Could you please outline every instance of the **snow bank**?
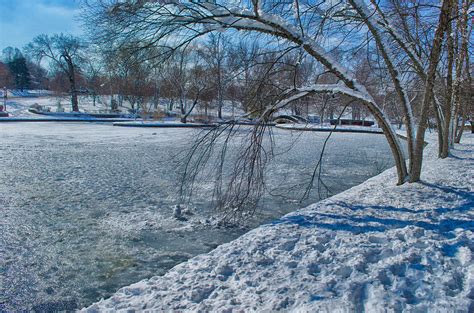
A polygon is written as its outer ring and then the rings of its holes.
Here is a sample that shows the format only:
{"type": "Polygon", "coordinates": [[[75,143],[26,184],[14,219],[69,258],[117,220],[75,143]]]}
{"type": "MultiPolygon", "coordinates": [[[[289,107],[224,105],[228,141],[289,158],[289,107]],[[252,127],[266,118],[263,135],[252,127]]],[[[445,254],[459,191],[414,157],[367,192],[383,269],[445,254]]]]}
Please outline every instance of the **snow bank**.
{"type": "Polygon", "coordinates": [[[396,172],[391,169],[345,192],[285,216],[268,225],[264,225],[229,243],[221,246],[209,253],[198,256],[175,267],[162,277],[156,276],[121,289],[112,297],[92,305],[84,311],[131,309],[198,311],[228,311],[232,310],[255,311],[283,310],[288,311],[328,311],[335,312],[358,311],[380,312],[391,311],[449,311],[470,312],[474,311],[474,197],[472,186],[474,179],[474,135],[468,133],[463,137],[464,143],[456,146],[450,158],[436,161],[434,145],[428,145],[422,183],[395,186],[396,172]]]}

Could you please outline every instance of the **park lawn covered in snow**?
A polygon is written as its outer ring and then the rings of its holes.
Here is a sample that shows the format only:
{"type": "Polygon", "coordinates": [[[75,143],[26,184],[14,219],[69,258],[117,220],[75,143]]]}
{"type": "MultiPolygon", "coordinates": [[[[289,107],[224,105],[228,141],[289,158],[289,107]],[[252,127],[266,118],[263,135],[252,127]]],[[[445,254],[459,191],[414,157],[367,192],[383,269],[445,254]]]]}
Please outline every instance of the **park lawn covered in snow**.
{"type": "Polygon", "coordinates": [[[323,311],[340,312],[365,310],[371,312],[400,311],[441,311],[474,312],[474,197],[472,186],[474,179],[474,135],[465,133],[462,144],[455,146],[449,159],[437,160],[435,144],[428,144],[421,183],[396,186],[396,170],[390,169],[358,186],[308,207],[289,214],[274,222],[257,228],[230,243],[220,246],[208,254],[198,256],[175,267],[163,276],[156,276],[121,289],[112,297],[92,305],[88,310],[127,309],[228,311],[232,310],[259,311],[281,310],[288,311],[323,311]]]}

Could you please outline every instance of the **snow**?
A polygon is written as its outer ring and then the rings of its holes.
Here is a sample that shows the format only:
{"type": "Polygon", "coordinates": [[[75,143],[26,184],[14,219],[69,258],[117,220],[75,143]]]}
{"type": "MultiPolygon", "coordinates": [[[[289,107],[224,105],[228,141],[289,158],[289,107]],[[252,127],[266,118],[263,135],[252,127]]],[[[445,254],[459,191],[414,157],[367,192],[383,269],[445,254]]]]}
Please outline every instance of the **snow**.
{"type": "Polygon", "coordinates": [[[352,126],[340,125],[336,125],[336,128],[332,125],[323,124],[325,125],[316,124],[277,124],[276,127],[283,129],[291,130],[306,131],[324,131],[331,132],[329,131],[340,132],[350,132],[373,133],[378,134],[383,133],[383,129],[376,127],[352,126]]]}
{"type": "Polygon", "coordinates": [[[123,310],[182,311],[270,311],[277,310],[309,312],[322,311],[340,312],[357,311],[383,312],[387,311],[450,311],[469,312],[474,310],[474,264],[472,254],[474,250],[474,197],[472,186],[474,179],[474,134],[465,134],[462,144],[456,146],[449,158],[441,160],[436,158],[436,146],[433,142],[427,146],[421,183],[396,186],[396,174],[393,168],[347,191],[287,215],[271,223],[257,228],[231,242],[176,266],[163,276],[156,276],[121,289],[112,297],[94,304],[83,311],[123,310]]]}
{"type": "MultiPolygon", "coordinates": [[[[59,102],[62,108],[67,112],[69,112],[71,106],[69,97],[51,96],[40,96],[38,97],[18,97],[8,98],[7,105],[7,111],[14,117],[38,117],[38,115],[28,112],[29,106],[36,104],[46,108],[49,108],[51,112],[56,112],[59,102]]],[[[82,112],[94,112],[106,110],[107,108],[106,104],[102,101],[94,106],[91,98],[86,96],[79,96],[79,107],[82,112]]]]}
{"type": "MultiPolygon", "coordinates": [[[[214,213],[211,195],[214,189],[213,179],[201,179],[193,194],[192,202],[181,207],[182,219],[173,218],[173,207],[179,203],[180,164],[192,143],[203,134],[200,129],[114,127],[111,123],[66,123],[0,123],[0,160],[3,166],[0,175],[2,186],[0,201],[0,268],[7,269],[0,274],[0,296],[4,310],[11,311],[28,310],[75,310],[111,296],[120,288],[155,275],[162,275],[177,264],[237,238],[257,225],[271,221],[304,205],[298,204],[304,190],[298,190],[296,186],[305,185],[328,134],[311,132],[291,132],[272,128],[275,160],[268,164],[266,186],[270,194],[264,196],[258,211],[246,228],[221,226],[219,215],[209,216],[214,213]]],[[[331,194],[339,193],[392,166],[389,148],[382,135],[349,134],[335,133],[326,148],[322,177],[331,194]]],[[[235,148],[253,127],[240,126],[235,141],[229,144],[229,159],[234,155],[235,148]]],[[[304,202],[305,206],[327,196],[324,188],[320,194],[316,191],[304,202]]]]}
{"type": "MultiPolygon", "coordinates": [[[[19,118],[38,118],[42,116],[35,114],[28,111],[31,105],[37,104],[45,108],[49,108],[51,112],[57,112],[58,102],[66,112],[70,112],[71,105],[70,102],[70,98],[66,96],[45,96],[41,94],[41,96],[35,97],[9,97],[7,103],[7,112],[10,112],[10,117],[19,118]]],[[[110,104],[110,96],[104,95],[98,97],[95,106],[91,97],[85,96],[79,96],[79,108],[81,112],[102,113],[109,112],[108,102],[110,104]]],[[[242,116],[246,113],[242,110],[241,106],[227,100],[223,102],[222,112],[224,117],[228,118],[236,116],[242,116]]],[[[163,98],[159,100],[158,108],[165,112],[172,112],[178,115],[180,114],[178,106],[175,106],[172,111],[167,110],[167,105],[171,100],[163,98]]],[[[119,107],[119,110],[123,113],[128,113],[130,106],[128,102],[124,101],[123,107],[119,107]]],[[[203,114],[204,108],[197,106],[191,115],[189,116],[192,117],[198,114],[203,114]]],[[[211,116],[217,116],[217,111],[214,109],[208,108],[208,114],[211,116]]],[[[27,91],[32,94],[38,94],[40,93],[33,90],[27,91]]]]}
{"type": "Polygon", "coordinates": [[[192,123],[185,123],[179,122],[172,120],[174,121],[166,121],[152,122],[146,121],[118,122],[114,122],[113,124],[114,126],[131,127],[181,127],[190,128],[194,127],[203,128],[215,127],[217,125],[215,124],[192,123]]]}

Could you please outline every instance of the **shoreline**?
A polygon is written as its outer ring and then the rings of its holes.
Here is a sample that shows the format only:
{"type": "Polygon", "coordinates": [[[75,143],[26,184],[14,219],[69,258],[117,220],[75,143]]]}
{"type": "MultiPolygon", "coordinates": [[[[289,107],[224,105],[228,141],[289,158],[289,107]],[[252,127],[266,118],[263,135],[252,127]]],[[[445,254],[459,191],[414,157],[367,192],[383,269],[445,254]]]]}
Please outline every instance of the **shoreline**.
{"type": "Polygon", "coordinates": [[[331,126],[322,126],[319,124],[278,124],[274,127],[285,130],[298,131],[303,131],[326,132],[336,132],[355,133],[378,134],[383,134],[383,132],[380,128],[376,128],[360,126],[335,126],[337,127],[331,126]]]}
{"type": "Polygon", "coordinates": [[[456,146],[451,157],[436,161],[436,144],[425,149],[423,182],[396,186],[395,172],[393,168],[341,193],[286,215],[275,221],[252,230],[233,241],[175,266],[163,276],[156,276],[122,288],[111,297],[91,305],[84,311],[135,309],[196,311],[201,310],[239,310],[250,311],[273,310],[331,311],[338,310],[402,310],[406,309],[443,310],[473,310],[472,291],[474,287],[474,261],[472,255],[474,236],[474,198],[470,182],[474,178],[473,167],[474,136],[467,134],[463,137],[464,143],[456,146]]]}
{"type": "Polygon", "coordinates": [[[90,122],[102,123],[106,122],[110,123],[119,122],[124,122],[129,120],[127,119],[102,118],[72,118],[74,117],[69,118],[65,117],[66,118],[37,118],[31,117],[33,118],[25,117],[0,117],[0,123],[4,123],[27,122],[77,122],[83,122],[92,123],[90,122]]]}

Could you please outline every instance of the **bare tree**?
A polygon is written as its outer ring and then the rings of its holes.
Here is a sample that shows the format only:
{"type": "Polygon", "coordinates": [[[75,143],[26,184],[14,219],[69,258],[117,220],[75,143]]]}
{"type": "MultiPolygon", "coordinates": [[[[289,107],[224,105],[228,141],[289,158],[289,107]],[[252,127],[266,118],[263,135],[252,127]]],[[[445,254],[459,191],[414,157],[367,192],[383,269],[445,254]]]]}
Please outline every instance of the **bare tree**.
{"type": "Polygon", "coordinates": [[[72,111],[79,111],[78,102],[78,92],[76,84],[76,74],[79,70],[79,65],[82,61],[83,57],[81,54],[84,45],[80,39],[71,35],[61,34],[50,36],[43,34],[34,38],[32,42],[27,45],[25,49],[30,56],[38,61],[38,64],[44,58],[49,59],[51,65],[59,68],[67,75],[69,82],[69,90],[71,97],[72,111]]]}
{"type": "Polygon", "coordinates": [[[89,57],[84,63],[83,69],[83,73],[88,94],[88,95],[92,97],[93,103],[94,108],[98,98],[101,93],[103,93],[103,88],[105,84],[105,79],[103,73],[103,63],[101,59],[99,54],[91,49],[88,53],[89,57]]]}
{"type": "Polygon", "coordinates": [[[161,72],[161,76],[165,82],[166,89],[165,94],[172,99],[176,99],[179,104],[179,108],[181,116],[181,121],[185,123],[188,117],[194,109],[197,103],[196,97],[190,106],[188,97],[189,97],[190,78],[189,65],[189,61],[191,57],[191,48],[187,46],[183,47],[183,48],[175,50],[174,54],[170,56],[162,66],[161,72]]]}
{"type": "Polygon", "coordinates": [[[204,43],[204,47],[201,50],[203,56],[206,61],[207,65],[212,71],[210,77],[213,81],[217,96],[217,110],[218,118],[222,120],[222,111],[225,91],[226,87],[230,80],[229,75],[225,70],[225,62],[227,58],[228,45],[231,44],[224,34],[220,33],[215,34],[211,33],[208,40],[204,43]]]}

